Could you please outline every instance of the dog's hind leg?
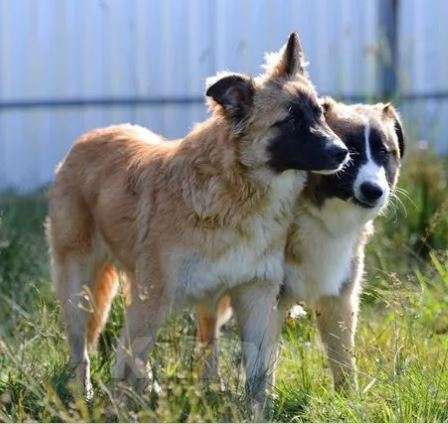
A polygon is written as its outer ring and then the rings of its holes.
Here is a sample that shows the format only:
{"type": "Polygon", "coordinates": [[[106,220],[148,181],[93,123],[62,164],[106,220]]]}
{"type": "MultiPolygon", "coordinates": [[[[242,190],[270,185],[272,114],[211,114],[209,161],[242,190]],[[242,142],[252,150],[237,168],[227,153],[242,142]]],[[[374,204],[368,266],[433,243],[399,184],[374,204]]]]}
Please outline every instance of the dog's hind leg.
{"type": "Polygon", "coordinates": [[[88,398],[92,395],[92,389],[90,377],[90,362],[88,354],[87,335],[87,325],[93,311],[92,290],[95,274],[94,267],[89,256],[71,253],[63,256],[53,255],[53,276],[56,287],[57,295],[61,304],[65,320],[68,341],[70,346],[70,364],[76,371],[77,376],[88,398]]]}

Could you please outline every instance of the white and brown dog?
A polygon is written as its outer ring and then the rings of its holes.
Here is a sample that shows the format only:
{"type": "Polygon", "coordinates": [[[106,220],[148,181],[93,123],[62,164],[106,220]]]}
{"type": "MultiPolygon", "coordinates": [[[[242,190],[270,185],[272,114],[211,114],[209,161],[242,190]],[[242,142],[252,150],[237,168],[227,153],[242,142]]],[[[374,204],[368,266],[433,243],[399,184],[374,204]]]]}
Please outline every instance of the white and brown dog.
{"type": "MultiPolygon", "coordinates": [[[[372,221],[385,208],[396,184],[404,148],[403,130],[399,117],[393,106],[389,104],[366,105],[360,104],[348,106],[328,98],[322,101],[327,122],[345,143],[351,154],[351,160],[344,170],[334,175],[310,175],[305,190],[297,203],[294,221],[289,230],[285,258],[285,279],[278,306],[277,320],[273,320],[266,339],[275,340],[288,310],[297,302],[305,302],[315,309],[321,337],[326,348],[336,388],[356,384],[354,355],[354,341],[364,264],[364,250],[369,237],[373,230],[372,221]]],[[[206,373],[211,377],[217,374],[217,340],[220,325],[230,316],[231,300],[227,296],[221,300],[217,313],[198,308],[199,343],[207,349],[206,373]]]]}

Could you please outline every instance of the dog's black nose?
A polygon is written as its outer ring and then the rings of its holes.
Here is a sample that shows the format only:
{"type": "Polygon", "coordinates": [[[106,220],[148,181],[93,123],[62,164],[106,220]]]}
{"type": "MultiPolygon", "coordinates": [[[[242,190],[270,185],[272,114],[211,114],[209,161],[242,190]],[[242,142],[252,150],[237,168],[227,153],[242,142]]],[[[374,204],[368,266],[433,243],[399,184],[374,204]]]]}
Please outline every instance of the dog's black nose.
{"type": "Polygon", "coordinates": [[[365,182],[361,184],[360,189],[363,199],[364,200],[369,203],[373,203],[379,199],[383,194],[383,190],[378,184],[370,182],[365,182]]]}
{"type": "Polygon", "coordinates": [[[331,156],[335,163],[339,164],[343,163],[346,159],[348,155],[348,149],[342,146],[336,145],[332,145],[328,150],[329,155],[331,156]]]}

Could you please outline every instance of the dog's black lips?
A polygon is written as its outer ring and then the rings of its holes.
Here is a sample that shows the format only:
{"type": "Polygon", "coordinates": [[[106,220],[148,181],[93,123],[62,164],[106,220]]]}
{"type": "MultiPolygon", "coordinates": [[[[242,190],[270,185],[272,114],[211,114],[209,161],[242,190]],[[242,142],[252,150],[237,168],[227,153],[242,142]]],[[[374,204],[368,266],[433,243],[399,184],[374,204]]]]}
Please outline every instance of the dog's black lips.
{"type": "Polygon", "coordinates": [[[371,203],[365,202],[355,197],[353,197],[352,200],[353,203],[357,205],[367,209],[371,209],[377,206],[377,203],[371,203]]]}

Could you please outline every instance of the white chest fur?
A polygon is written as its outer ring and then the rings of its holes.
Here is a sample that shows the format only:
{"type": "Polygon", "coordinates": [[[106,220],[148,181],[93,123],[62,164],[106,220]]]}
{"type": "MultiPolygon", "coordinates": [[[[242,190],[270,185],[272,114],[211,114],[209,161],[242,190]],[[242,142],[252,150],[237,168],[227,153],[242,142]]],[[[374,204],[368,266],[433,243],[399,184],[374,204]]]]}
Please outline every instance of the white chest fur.
{"type": "Polygon", "coordinates": [[[285,268],[285,280],[288,294],[296,301],[301,300],[311,302],[325,295],[337,295],[345,281],[349,277],[357,243],[365,224],[369,219],[365,210],[349,203],[336,199],[331,199],[326,202],[323,208],[299,213],[294,219],[299,229],[296,250],[300,259],[300,263],[294,264],[288,263],[285,268]]]}
{"type": "Polygon", "coordinates": [[[303,186],[304,175],[294,172],[287,172],[279,176],[273,181],[272,194],[269,206],[263,213],[249,218],[245,224],[250,231],[251,237],[242,237],[231,228],[224,228],[216,233],[213,237],[213,242],[217,247],[221,244],[231,246],[225,253],[213,259],[208,259],[193,249],[187,251],[183,249],[171,252],[170,269],[173,287],[177,287],[177,298],[198,300],[205,297],[212,298],[237,285],[257,279],[270,280],[279,285],[283,279],[284,271],[284,243],[274,243],[279,240],[285,240],[292,213],[295,199],[303,186]],[[290,217],[285,219],[285,208],[290,217]]]}

